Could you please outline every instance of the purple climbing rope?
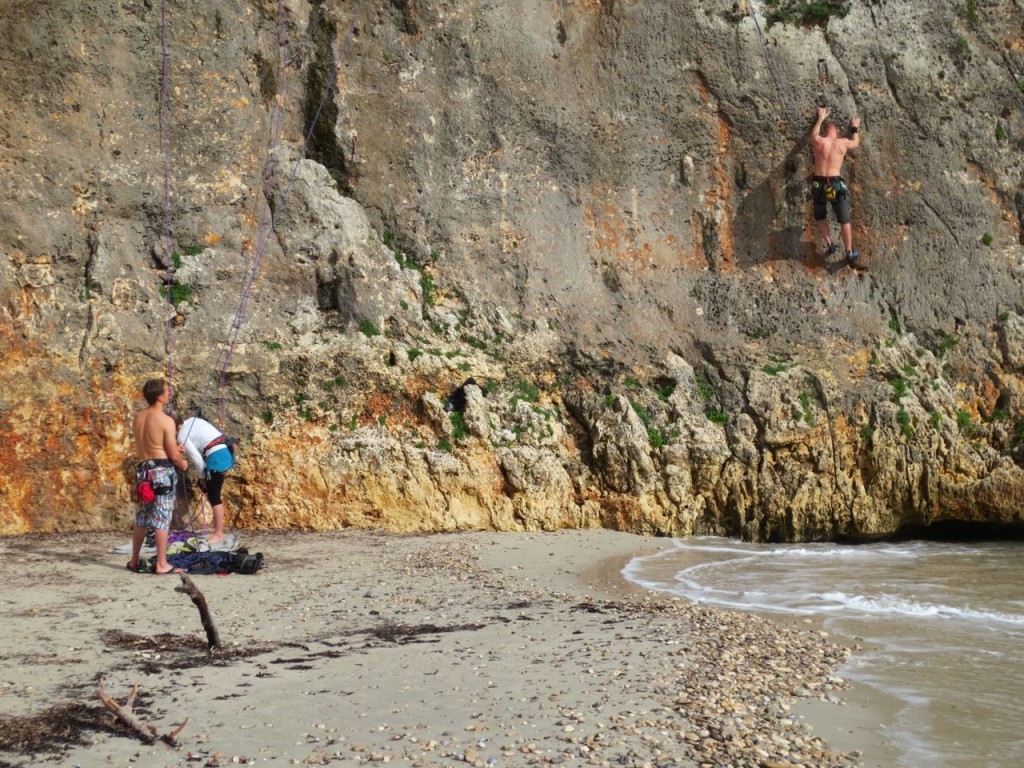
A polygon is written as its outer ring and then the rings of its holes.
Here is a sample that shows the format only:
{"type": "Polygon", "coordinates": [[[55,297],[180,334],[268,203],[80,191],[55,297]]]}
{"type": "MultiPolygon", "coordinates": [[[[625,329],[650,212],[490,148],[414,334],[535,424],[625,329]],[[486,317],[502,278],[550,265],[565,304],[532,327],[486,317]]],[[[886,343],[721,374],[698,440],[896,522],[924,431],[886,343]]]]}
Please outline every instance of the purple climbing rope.
{"type": "Polygon", "coordinates": [[[300,153],[293,166],[284,189],[277,199],[275,205],[270,206],[276,165],[276,158],[280,137],[281,118],[280,113],[284,99],[283,90],[287,43],[284,32],[284,12],[283,3],[279,2],[279,67],[278,88],[266,169],[263,174],[259,212],[260,227],[253,258],[240,300],[225,342],[215,363],[214,369],[204,388],[200,402],[205,401],[215,377],[223,384],[228,366],[237,346],[240,332],[246,318],[246,312],[256,278],[269,241],[269,235],[275,230],[276,218],[284,207],[297,177],[299,165],[304,158],[318,121],[335,86],[339,62],[343,61],[366,1],[361,0],[339,48],[339,53],[326,80],[326,87],[306,133],[300,153]]]}
{"type": "Polygon", "coordinates": [[[171,397],[169,405],[172,415],[174,411],[174,391],[173,384],[174,372],[173,359],[174,343],[173,324],[175,313],[172,285],[174,269],[173,264],[173,249],[171,227],[172,210],[171,205],[170,180],[171,173],[170,164],[170,112],[169,81],[170,77],[168,61],[169,56],[167,10],[167,0],[163,0],[161,14],[161,91],[160,130],[163,171],[163,246],[165,262],[164,285],[168,305],[166,322],[167,334],[166,348],[167,356],[167,372],[166,376],[171,397]]]}
{"type": "MultiPolygon", "coordinates": [[[[297,177],[299,165],[305,155],[317,124],[335,86],[339,62],[343,60],[367,0],[360,0],[328,76],[324,92],[306,133],[301,150],[290,172],[286,186],[273,206],[277,158],[283,122],[283,107],[286,82],[287,56],[286,14],[284,0],[278,0],[278,86],[272,118],[267,160],[262,174],[257,206],[259,227],[252,259],[237,308],[225,341],[219,353],[212,372],[196,404],[198,410],[207,399],[212,382],[217,378],[222,390],[226,382],[226,371],[237,345],[255,283],[277,216],[284,206],[297,177]]],[[[169,307],[167,322],[168,383],[173,376],[173,321],[175,314],[171,286],[174,271],[172,254],[170,180],[170,106],[169,89],[167,0],[163,0],[161,20],[162,70],[161,101],[161,139],[164,173],[164,247],[166,258],[165,282],[169,307]]],[[[186,484],[186,501],[193,535],[196,528],[194,513],[188,501],[186,484]]],[[[222,398],[220,410],[221,424],[225,422],[222,398]]],[[[205,498],[202,503],[205,512],[205,498]]]]}

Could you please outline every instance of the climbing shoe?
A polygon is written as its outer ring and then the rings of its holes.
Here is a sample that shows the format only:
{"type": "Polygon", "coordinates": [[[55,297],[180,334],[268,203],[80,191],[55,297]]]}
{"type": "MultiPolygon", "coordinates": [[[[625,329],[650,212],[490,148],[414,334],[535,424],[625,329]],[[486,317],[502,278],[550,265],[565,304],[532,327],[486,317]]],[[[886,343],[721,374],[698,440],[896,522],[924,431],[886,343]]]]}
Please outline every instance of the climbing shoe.
{"type": "Polygon", "coordinates": [[[847,253],[846,256],[847,264],[850,269],[859,274],[866,274],[868,271],[868,265],[865,260],[860,255],[858,251],[854,250],[847,253]]]}
{"type": "Polygon", "coordinates": [[[826,252],[826,256],[834,256],[838,249],[836,243],[830,243],[827,248],[826,252]]]}

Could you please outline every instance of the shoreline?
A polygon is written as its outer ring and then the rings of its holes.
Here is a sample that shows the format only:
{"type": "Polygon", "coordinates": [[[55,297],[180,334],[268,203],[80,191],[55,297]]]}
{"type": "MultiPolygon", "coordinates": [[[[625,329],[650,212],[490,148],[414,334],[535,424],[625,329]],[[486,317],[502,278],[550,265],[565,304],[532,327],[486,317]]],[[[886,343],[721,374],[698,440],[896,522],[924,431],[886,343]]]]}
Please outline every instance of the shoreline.
{"type": "Polygon", "coordinates": [[[634,586],[619,573],[631,558],[669,546],[669,541],[603,530],[571,530],[546,533],[472,533],[401,535],[359,530],[325,534],[239,531],[242,545],[265,556],[266,568],[256,575],[197,576],[192,580],[205,594],[226,649],[208,657],[196,610],[175,588],[181,579],[126,573],[122,557],[108,551],[125,542],[125,534],[42,534],[0,538],[7,590],[0,612],[9,629],[0,645],[7,672],[0,688],[0,761],[16,767],[58,755],[69,764],[195,765],[194,758],[241,764],[394,762],[414,766],[465,764],[477,766],[663,764],[697,766],[706,763],[874,766],[874,744],[848,717],[859,710],[867,723],[878,719],[878,702],[834,682],[835,669],[849,652],[815,633],[753,616],[712,609],[634,586]],[[99,678],[119,703],[138,682],[137,714],[164,734],[188,716],[177,750],[142,744],[103,711],[94,692],[99,678]],[[76,723],[79,730],[46,742],[47,730],[76,723]],[[804,703],[839,696],[852,704],[804,703]]]}
{"type": "MultiPolygon", "coordinates": [[[[750,611],[742,613],[761,617],[770,622],[797,631],[814,632],[850,651],[851,657],[838,666],[835,672],[843,681],[843,689],[826,701],[812,698],[801,699],[794,705],[793,712],[804,720],[813,732],[823,738],[838,751],[848,753],[859,753],[863,768],[889,768],[897,764],[902,751],[885,736],[886,723],[893,723],[904,704],[900,699],[865,683],[852,680],[843,673],[843,669],[854,663],[856,655],[863,647],[864,639],[835,633],[825,627],[822,616],[800,617],[787,613],[750,611]]],[[[618,566],[614,574],[631,589],[643,593],[659,594],[668,599],[672,599],[669,593],[652,591],[630,582],[621,572],[631,560],[659,551],[640,552],[611,563],[610,567],[618,566]]],[[[672,544],[666,543],[660,550],[670,549],[672,544]]]]}
{"type": "MultiPolygon", "coordinates": [[[[886,735],[887,724],[896,722],[898,713],[904,706],[904,702],[894,696],[865,683],[850,679],[843,669],[855,663],[856,654],[863,648],[863,639],[835,633],[826,629],[820,616],[809,622],[814,629],[827,634],[830,640],[850,649],[853,656],[837,668],[836,673],[844,679],[846,686],[838,697],[838,703],[809,699],[801,700],[793,709],[811,725],[815,732],[840,751],[858,750],[861,754],[864,768],[890,768],[898,764],[902,752],[886,735]]],[[[807,627],[808,622],[799,619],[783,620],[775,614],[775,620],[780,624],[807,627]]]]}
{"type": "MultiPolygon", "coordinates": [[[[888,768],[896,764],[901,753],[885,736],[886,723],[893,723],[903,704],[899,699],[864,683],[851,680],[841,674],[842,668],[854,662],[850,659],[836,671],[846,681],[846,687],[838,694],[836,702],[816,699],[804,699],[797,702],[792,710],[805,720],[812,730],[841,752],[860,752],[863,768],[888,768]]],[[[579,575],[580,583],[593,587],[607,596],[660,594],[666,599],[674,599],[666,593],[655,593],[628,580],[621,572],[634,559],[671,548],[671,539],[650,539],[650,547],[638,549],[627,555],[619,553],[611,556],[579,575]]],[[[849,649],[854,655],[861,647],[863,639],[833,633],[825,628],[822,618],[804,619],[784,614],[750,612],[771,622],[800,631],[828,632],[828,639],[849,649]]],[[[648,541],[638,536],[638,543],[648,541]]]]}
{"type": "Polygon", "coordinates": [[[836,673],[846,683],[835,702],[805,698],[796,704],[794,711],[810,725],[814,732],[826,740],[836,749],[843,752],[860,751],[863,768],[890,768],[898,764],[902,752],[886,735],[887,724],[896,722],[898,713],[904,706],[904,702],[894,696],[865,683],[850,679],[843,669],[855,663],[856,654],[862,649],[863,639],[835,633],[825,628],[822,620],[818,617],[808,622],[794,618],[789,619],[775,614],[765,616],[781,625],[807,629],[809,624],[814,630],[827,634],[829,640],[850,649],[852,656],[837,668],[836,673]]]}

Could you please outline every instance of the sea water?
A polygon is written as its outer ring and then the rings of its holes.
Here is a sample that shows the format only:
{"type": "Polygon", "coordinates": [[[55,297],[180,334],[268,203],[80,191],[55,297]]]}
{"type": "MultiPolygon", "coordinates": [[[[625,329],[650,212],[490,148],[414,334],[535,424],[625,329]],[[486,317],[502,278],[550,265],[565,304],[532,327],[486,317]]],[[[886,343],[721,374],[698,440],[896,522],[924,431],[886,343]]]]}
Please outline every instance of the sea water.
{"type": "Polygon", "coordinates": [[[674,546],[656,555],[634,558],[622,574],[638,586],[736,610],[809,618],[836,635],[856,640],[859,647],[840,675],[878,689],[898,701],[898,712],[893,721],[879,724],[879,732],[892,748],[892,765],[902,768],[993,768],[1024,766],[1024,542],[958,543],[917,541],[844,546],[833,544],[768,545],[702,537],[676,541],[674,546]]]}

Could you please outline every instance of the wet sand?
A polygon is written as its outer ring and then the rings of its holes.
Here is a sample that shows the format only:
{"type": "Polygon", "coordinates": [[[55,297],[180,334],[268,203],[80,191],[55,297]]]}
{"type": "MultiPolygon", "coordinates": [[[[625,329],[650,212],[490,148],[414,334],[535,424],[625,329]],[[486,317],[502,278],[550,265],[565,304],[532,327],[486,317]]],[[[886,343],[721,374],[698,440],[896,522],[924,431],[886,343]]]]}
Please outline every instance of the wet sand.
{"type": "Polygon", "coordinates": [[[194,576],[209,605],[224,647],[208,654],[198,612],[188,597],[175,591],[179,577],[129,573],[111,549],[128,541],[125,534],[40,535],[0,538],[0,566],[3,576],[0,701],[0,766],[55,764],[71,766],[317,765],[385,762],[414,766],[634,765],[834,766],[879,765],[870,733],[856,724],[885,717],[871,699],[841,706],[850,691],[833,673],[850,651],[815,632],[646,592],[627,583],[617,572],[634,555],[656,551],[670,543],[604,530],[400,536],[364,531],[327,534],[241,532],[242,545],[265,556],[266,567],[256,575],[194,576]],[[162,735],[188,720],[174,747],[144,743],[105,710],[96,695],[98,680],[120,704],[138,683],[135,713],[162,735]]]}

